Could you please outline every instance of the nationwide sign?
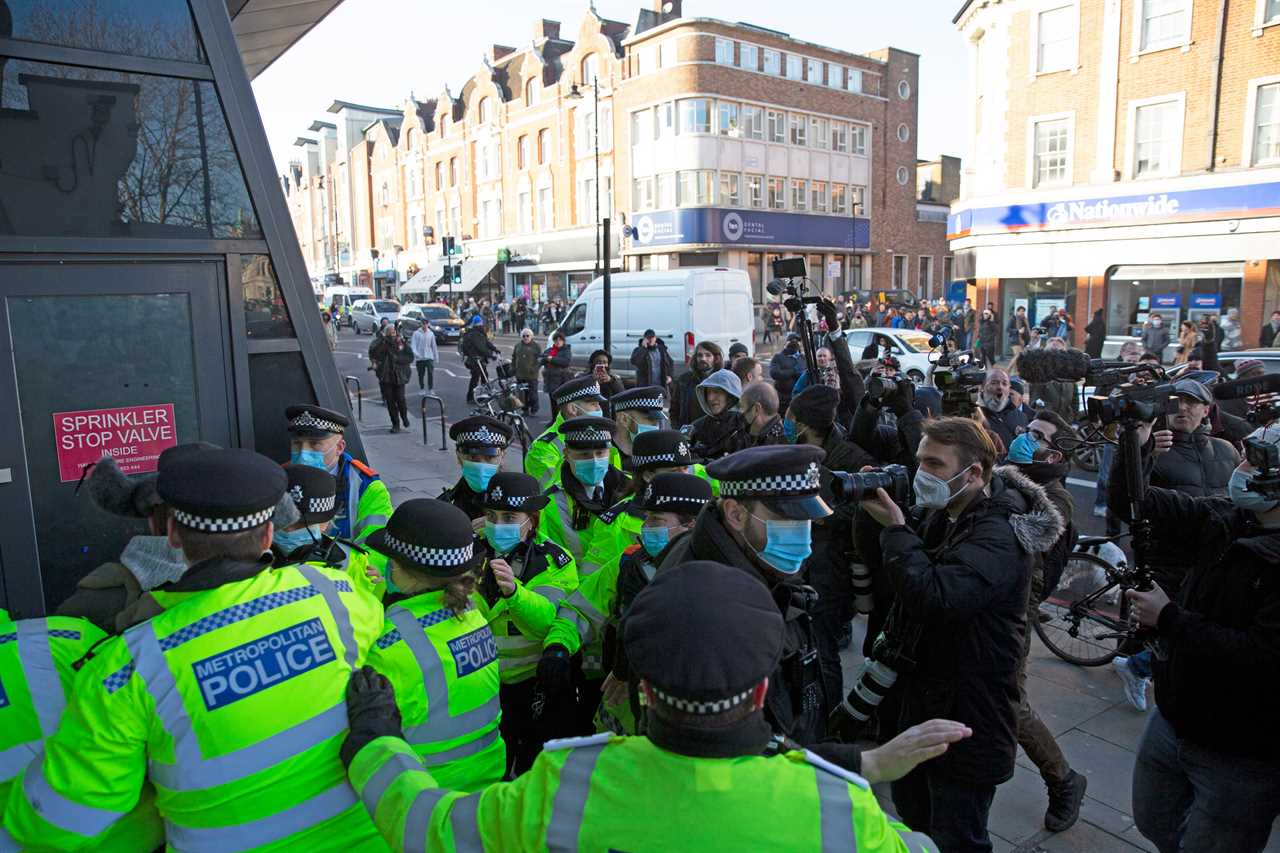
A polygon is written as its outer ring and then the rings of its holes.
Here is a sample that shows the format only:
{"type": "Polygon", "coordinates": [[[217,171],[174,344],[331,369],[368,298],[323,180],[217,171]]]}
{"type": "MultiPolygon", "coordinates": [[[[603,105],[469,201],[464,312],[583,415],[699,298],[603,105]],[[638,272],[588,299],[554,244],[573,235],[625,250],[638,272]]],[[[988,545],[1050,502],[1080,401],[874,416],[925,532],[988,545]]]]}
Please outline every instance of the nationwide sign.
{"type": "Polygon", "coordinates": [[[632,248],[694,244],[705,245],[756,245],[854,250],[870,248],[870,220],[862,217],[835,216],[714,208],[681,208],[633,214],[631,220],[635,233],[632,248]]]}
{"type": "Polygon", "coordinates": [[[948,219],[948,239],[959,239],[973,234],[1151,224],[1167,222],[1259,217],[1280,215],[1280,182],[1273,182],[1180,191],[969,208],[953,212],[948,219]]]}

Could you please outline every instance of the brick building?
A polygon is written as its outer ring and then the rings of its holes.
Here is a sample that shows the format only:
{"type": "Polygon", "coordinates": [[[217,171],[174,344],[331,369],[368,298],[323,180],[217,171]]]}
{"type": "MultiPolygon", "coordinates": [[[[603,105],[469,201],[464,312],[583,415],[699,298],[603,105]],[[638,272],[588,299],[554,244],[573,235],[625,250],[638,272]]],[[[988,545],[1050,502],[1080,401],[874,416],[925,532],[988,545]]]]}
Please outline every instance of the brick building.
{"type": "Polygon", "coordinates": [[[1035,317],[1065,305],[1080,329],[1101,308],[1110,338],[1133,336],[1150,312],[1159,310],[1176,330],[1178,321],[1240,308],[1244,345],[1254,345],[1263,313],[1280,303],[1280,0],[968,0],[953,21],[970,45],[972,132],[959,199],[953,206],[948,229],[959,275],[968,280],[979,302],[995,302],[1004,316],[1021,304],[1035,317]]]}
{"type": "Polygon", "coordinates": [[[451,290],[572,300],[601,267],[598,218],[610,216],[614,230],[608,251],[613,269],[670,269],[694,264],[747,269],[760,302],[770,259],[804,253],[813,282],[827,293],[898,287],[939,296],[951,268],[942,200],[917,198],[918,56],[889,47],[866,56],[795,40],[783,33],[749,25],[683,16],[680,1],[640,9],[635,25],[603,19],[589,9],[572,40],[562,36],[559,22],[539,20],[526,50],[493,44],[473,77],[425,102],[409,98],[398,111],[334,102],[335,123],[318,122],[297,144],[297,158],[284,182],[307,261],[316,280],[393,284],[407,299],[441,291],[440,237],[453,235],[465,246],[464,280],[451,290]]]}

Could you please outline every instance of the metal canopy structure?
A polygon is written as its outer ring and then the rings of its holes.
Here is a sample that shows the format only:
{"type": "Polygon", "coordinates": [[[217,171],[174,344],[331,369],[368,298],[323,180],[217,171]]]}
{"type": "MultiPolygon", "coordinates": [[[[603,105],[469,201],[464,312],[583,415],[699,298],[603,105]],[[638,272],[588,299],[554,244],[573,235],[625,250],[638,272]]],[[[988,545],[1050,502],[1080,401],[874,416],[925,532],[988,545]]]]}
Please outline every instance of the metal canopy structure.
{"type": "Polygon", "coordinates": [[[227,9],[244,66],[251,80],[255,78],[340,4],[341,0],[226,0],[227,9]]]}

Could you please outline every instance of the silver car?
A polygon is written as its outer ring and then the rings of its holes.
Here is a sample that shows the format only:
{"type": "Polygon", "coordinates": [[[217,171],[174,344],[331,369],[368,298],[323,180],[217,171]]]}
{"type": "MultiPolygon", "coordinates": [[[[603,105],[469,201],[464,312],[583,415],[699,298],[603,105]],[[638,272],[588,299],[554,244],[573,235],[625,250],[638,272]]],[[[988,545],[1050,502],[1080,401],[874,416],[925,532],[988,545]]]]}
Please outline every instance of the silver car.
{"type": "Polygon", "coordinates": [[[386,299],[363,299],[353,303],[351,310],[352,323],[356,334],[373,334],[377,332],[384,319],[389,323],[394,323],[400,315],[401,307],[397,301],[386,299]]]}

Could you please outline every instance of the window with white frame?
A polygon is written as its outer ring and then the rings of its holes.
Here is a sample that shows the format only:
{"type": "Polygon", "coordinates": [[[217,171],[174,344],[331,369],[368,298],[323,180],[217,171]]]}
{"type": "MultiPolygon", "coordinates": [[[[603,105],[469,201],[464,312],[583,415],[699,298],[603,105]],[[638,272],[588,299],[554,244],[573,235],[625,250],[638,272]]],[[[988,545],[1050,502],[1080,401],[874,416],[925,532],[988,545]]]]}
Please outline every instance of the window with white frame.
{"type": "Polygon", "coordinates": [[[653,209],[654,178],[650,177],[633,179],[633,196],[632,200],[633,210],[644,211],[653,209]]]}
{"type": "Polygon", "coordinates": [[[918,288],[917,293],[921,296],[929,298],[932,294],[933,264],[933,260],[932,256],[920,256],[918,259],[918,288]]]}
{"type": "Polygon", "coordinates": [[[518,225],[520,233],[529,233],[533,231],[533,220],[532,195],[528,190],[518,193],[518,225]]]}
{"type": "Polygon", "coordinates": [[[868,152],[867,139],[868,141],[868,126],[859,124],[854,124],[850,126],[850,153],[857,155],[866,156],[868,152]]]}
{"type": "Polygon", "coordinates": [[[767,110],[767,137],[769,142],[781,144],[786,142],[786,114],[779,111],[767,110]]]}
{"type": "Polygon", "coordinates": [[[665,173],[657,176],[656,181],[656,206],[660,209],[667,209],[675,206],[675,173],[665,173]]]}
{"type": "Polygon", "coordinates": [[[745,176],[746,184],[746,198],[747,206],[754,209],[760,209],[764,207],[764,175],[748,174],[745,176]]]}
{"type": "Polygon", "coordinates": [[[1075,54],[1076,24],[1078,13],[1074,4],[1068,4],[1059,7],[1042,11],[1037,14],[1036,73],[1047,73],[1070,69],[1075,63],[1075,54]]]}
{"type": "Polygon", "coordinates": [[[630,138],[632,146],[650,142],[654,139],[653,126],[653,110],[648,108],[631,112],[630,131],[630,138]]]}
{"type": "Polygon", "coordinates": [[[717,109],[716,132],[720,135],[738,136],[740,125],[740,107],[736,102],[718,101],[717,109]]]}
{"type": "Polygon", "coordinates": [[[1070,120],[1065,118],[1033,122],[1033,151],[1032,186],[1037,187],[1064,184],[1068,182],[1071,149],[1070,130],[1070,120]]]}
{"type": "Polygon", "coordinates": [[[827,85],[832,88],[841,89],[844,85],[844,70],[842,66],[832,64],[828,64],[827,69],[827,85]]]}
{"type": "Polygon", "coordinates": [[[590,85],[598,79],[599,65],[598,55],[592,54],[584,58],[581,63],[581,73],[580,82],[584,85],[590,85]]]}
{"type": "Polygon", "coordinates": [[[537,78],[531,78],[525,83],[524,92],[525,102],[526,106],[531,106],[535,103],[537,94],[537,78]]]}
{"type": "Polygon", "coordinates": [[[892,269],[892,287],[895,289],[905,289],[907,284],[907,256],[903,255],[894,255],[892,269]]]}
{"type": "Polygon", "coordinates": [[[1133,147],[1132,173],[1135,178],[1169,175],[1177,173],[1180,156],[1181,138],[1180,102],[1174,100],[1137,106],[1133,112],[1133,147]]]}
{"type": "Polygon", "coordinates": [[[803,80],[803,58],[789,53],[786,58],[786,77],[795,80],[803,80]]]}
{"type": "Polygon", "coordinates": [[[444,189],[444,165],[443,161],[440,161],[435,164],[435,189],[438,191],[444,189]]]}
{"type": "Polygon", "coordinates": [[[1160,49],[1187,43],[1189,39],[1189,31],[1191,8],[1191,0],[1136,0],[1140,9],[1136,24],[1138,28],[1138,51],[1146,51],[1160,49]]]}
{"type": "Polygon", "coordinates": [[[519,136],[518,145],[518,162],[517,167],[522,170],[528,168],[531,162],[530,158],[531,150],[530,137],[526,134],[519,136]]]}
{"type": "Polygon", "coordinates": [[[791,209],[797,211],[805,211],[807,208],[807,181],[800,179],[792,179],[791,184],[791,209]]]}
{"type": "Polygon", "coordinates": [[[807,81],[817,85],[822,85],[824,81],[823,70],[824,63],[820,61],[812,59],[807,59],[807,81]]]}
{"type": "Polygon", "coordinates": [[[856,92],[861,92],[863,88],[862,81],[862,72],[860,69],[848,68],[845,87],[847,91],[856,92]]]}
{"type": "Polygon", "coordinates": [[[449,233],[456,236],[462,236],[460,209],[459,204],[452,204],[449,210],[449,225],[450,229],[449,233]]]}
{"type": "Polygon", "coordinates": [[[666,68],[674,66],[677,61],[677,47],[675,38],[671,38],[661,43],[659,47],[659,52],[660,64],[662,68],[666,68]]]}
{"type": "Polygon", "coordinates": [[[487,97],[480,98],[478,109],[478,120],[479,124],[485,124],[489,122],[491,118],[491,100],[487,97]]]}
{"type": "Polygon", "coordinates": [[[1255,27],[1261,27],[1273,24],[1280,24],[1280,0],[1257,0],[1258,4],[1258,12],[1255,27]]]}
{"type": "Polygon", "coordinates": [[[675,113],[675,102],[669,101],[656,106],[655,117],[655,139],[672,136],[676,134],[675,113]]]}
{"type": "Polygon", "coordinates": [[[763,53],[763,71],[768,74],[777,75],[781,75],[781,54],[778,50],[765,49],[763,53]]]}
{"type": "Polygon", "coordinates": [[[1250,165],[1272,165],[1280,163],[1280,82],[1256,86],[1253,106],[1252,149],[1250,165]]]}
{"type": "Polygon", "coordinates": [[[734,65],[734,41],[722,38],[715,38],[715,60],[717,64],[730,65],[734,65]]]}
{"type": "Polygon", "coordinates": [[[709,133],[711,128],[710,111],[710,100],[703,98],[687,98],[678,100],[679,127],[678,132],[682,134],[699,133],[709,133]]]}
{"type": "Polygon", "coordinates": [[[790,119],[790,135],[789,140],[792,145],[801,146],[806,145],[807,137],[807,128],[806,117],[802,115],[791,114],[790,119]]]}
{"type": "Polygon", "coordinates": [[[481,202],[481,238],[490,238],[499,236],[501,232],[501,199],[488,199],[481,202]]]}
{"type": "Polygon", "coordinates": [[[546,127],[538,131],[537,136],[537,163],[544,164],[550,156],[550,142],[549,131],[546,127]]]}
{"type": "Polygon", "coordinates": [[[438,239],[447,234],[445,212],[443,207],[437,207],[435,211],[435,237],[438,239]]]}
{"type": "Polygon", "coordinates": [[[833,122],[831,126],[831,150],[838,153],[848,153],[848,125],[841,122],[833,122]]]}
{"type": "Polygon", "coordinates": [[[410,246],[416,247],[420,244],[423,238],[421,224],[421,218],[415,214],[409,217],[409,230],[408,239],[410,246]]]}
{"type": "Polygon", "coordinates": [[[767,178],[767,204],[769,209],[778,210],[782,210],[786,209],[786,178],[771,176],[767,178]]]}
{"type": "Polygon", "coordinates": [[[757,46],[748,44],[739,43],[738,50],[738,63],[739,67],[750,70],[759,70],[759,50],[757,46]]]}
{"type": "Polygon", "coordinates": [[[751,140],[764,140],[764,110],[758,106],[744,105],[741,114],[743,138],[751,140]]]}
{"type": "Polygon", "coordinates": [[[850,197],[851,213],[855,216],[866,216],[865,203],[866,188],[864,186],[854,185],[850,185],[850,197]]]}
{"type": "Polygon", "coordinates": [[[810,205],[813,212],[818,213],[826,213],[828,209],[828,184],[823,181],[812,181],[810,184],[810,205]]]}
{"type": "Polygon", "coordinates": [[[830,146],[830,122],[827,118],[813,117],[810,119],[809,140],[811,146],[821,150],[827,150],[830,146]]]}
{"type": "Polygon", "coordinates": [[[712,204],[713,182],[714,172],[710,170],[682,170],[677,172],[677,206],[704,206],[712,204]]]}
{"type": "Polygon", "coordinates": [[[737,207],[741,205],[741,175],[734,172],[721,172],[719,180],[719,194],[718,205],[737,207]]]}
{"type": "Polygon", "coordinates": [[[538,191],[538,223],[540,231],[551,231],[554,227],[554,207],[551,187],[540,187],[538,191]]]}
{"type": "Polygon", "coordinates": [[[848,189],[845,184],[831,184],[831,197],[830,201],[831,213],[839,215],[846,215],[848,212],[848,189]]]}
{"type": "Polygon", "coordinates": [[[458,157],[451,157],[449,161],[449,185],[454,188],[458,183],[458,157]]]}

